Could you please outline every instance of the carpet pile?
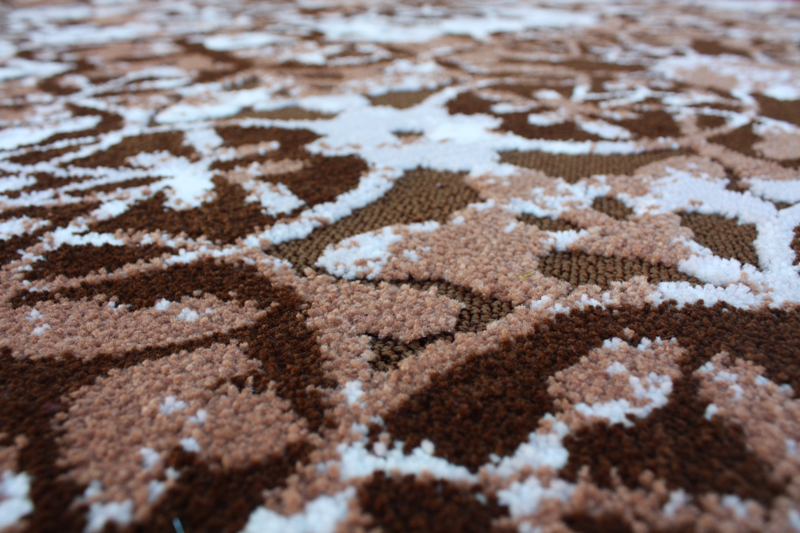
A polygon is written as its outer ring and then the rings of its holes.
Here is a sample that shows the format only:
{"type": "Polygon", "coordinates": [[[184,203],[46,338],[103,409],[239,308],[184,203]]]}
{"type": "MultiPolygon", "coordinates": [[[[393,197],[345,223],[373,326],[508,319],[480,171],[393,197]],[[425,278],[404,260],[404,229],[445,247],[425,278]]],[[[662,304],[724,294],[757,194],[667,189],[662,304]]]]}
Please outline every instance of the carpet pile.
{"type": "Polygon", "coordinates": [[[15,0],[0,7],[0,532],[348,533],[352,532],[639,533],[800,531],[800,3],[791,2],[525,1],[305,0],[301,1],[101,0],[78,2],[15,0]]]}

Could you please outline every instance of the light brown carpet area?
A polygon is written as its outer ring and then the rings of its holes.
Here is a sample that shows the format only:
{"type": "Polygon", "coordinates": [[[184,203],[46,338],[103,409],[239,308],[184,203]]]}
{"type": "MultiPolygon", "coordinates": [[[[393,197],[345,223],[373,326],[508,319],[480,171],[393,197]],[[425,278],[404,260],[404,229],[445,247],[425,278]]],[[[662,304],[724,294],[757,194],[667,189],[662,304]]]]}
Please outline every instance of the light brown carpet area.
{"type": "Polygon", "coordinates": [[[800,533],[800,3],[761,1],[674,2],[638,1],[403,1],[5,0],[0,12],[0,533],[462,533],[677,533],[800,533]]]}

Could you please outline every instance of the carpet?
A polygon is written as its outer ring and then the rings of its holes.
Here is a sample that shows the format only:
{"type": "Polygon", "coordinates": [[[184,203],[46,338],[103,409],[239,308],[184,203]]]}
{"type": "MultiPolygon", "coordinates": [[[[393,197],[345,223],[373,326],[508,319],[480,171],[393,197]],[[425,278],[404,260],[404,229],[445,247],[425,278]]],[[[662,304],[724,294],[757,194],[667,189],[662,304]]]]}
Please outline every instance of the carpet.
{"type": "Polygon", "coordinates": [[[18,0],[0,4],[0,532],[332,533],[363,532],[800,532],[800,4],[780,2],[502,1],[443,0],[438,2],[122,0],[74,2],[18,0]]]}

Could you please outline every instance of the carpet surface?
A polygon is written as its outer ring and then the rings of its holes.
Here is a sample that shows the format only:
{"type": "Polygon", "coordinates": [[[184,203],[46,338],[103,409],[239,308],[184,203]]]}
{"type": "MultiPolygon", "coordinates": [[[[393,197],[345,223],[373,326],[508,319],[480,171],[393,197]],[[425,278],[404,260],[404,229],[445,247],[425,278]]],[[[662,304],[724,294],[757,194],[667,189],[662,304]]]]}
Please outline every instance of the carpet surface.
{"type": "Polygon", "coordinates": [[[332,533],[337,532],[787,532],[800,530],[800,4],[770,2],[558,2],[152,1],[39,2],[17,0],[0,7],[0,532],[332,533]]]}

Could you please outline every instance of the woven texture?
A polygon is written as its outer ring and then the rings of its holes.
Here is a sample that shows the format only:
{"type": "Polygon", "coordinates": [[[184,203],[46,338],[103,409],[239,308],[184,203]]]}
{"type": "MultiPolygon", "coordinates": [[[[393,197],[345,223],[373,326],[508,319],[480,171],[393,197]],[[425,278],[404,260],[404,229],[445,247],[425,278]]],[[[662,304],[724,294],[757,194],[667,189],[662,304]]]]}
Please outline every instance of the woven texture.
{"type": "Polygon", "coordinates": [[[424,532],[567,533],[800,532],[800,5],[792,2],[664,2],[404,1],[224,2],[11,0],[0,8],[0,533],[277,533],[424,532]]]}

